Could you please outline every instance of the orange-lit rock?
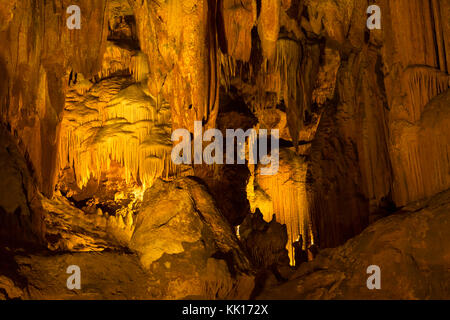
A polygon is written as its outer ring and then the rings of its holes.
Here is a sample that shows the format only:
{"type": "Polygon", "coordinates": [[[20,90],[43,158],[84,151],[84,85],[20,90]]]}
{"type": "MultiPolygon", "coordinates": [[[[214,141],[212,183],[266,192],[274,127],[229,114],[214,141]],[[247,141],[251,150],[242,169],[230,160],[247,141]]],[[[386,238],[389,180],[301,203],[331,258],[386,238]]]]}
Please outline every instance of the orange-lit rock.
{"type": "Polygon", "coordinates": [[[190,0],[159,2],[145,0],[131,2],[136,17],[138,34],[143,52],[149,57],[150,75],[148,82],[150,93],[159,100],[164,99],[168,101],[172,111],[172,125],[174,129],[185,128],[193,132],[193,121],[198,120],[203,121],[207,127],[214,127],[218,109],[218,79],[217,40],[215,24],[211,23],[216,19],[217,10],[215,1],[202,0],[198,3],[190,0]]]}
{"type": "Polygon", "coordinates": [[[312,262],[302,265],[299,270],[292,274],[289,281],[280,286],[266,288],[258,298],[263,299],[435,299],[449,299],[450,274],[448,270],[450,264],[449,255],[449,233],[442,230],[450,224],[448,212],[450,208],[450,193],[445,192],[428,201],[411,205],[394,215],[376,222],[359,235],[339,247],[325,250],[312,262]],[[381,270],[381,290],[368,290],[366,282],[369,275],[366,271],[370,265],[378,265],[381,270]]]}
{"type": "Polygon", "coordinates": [[[0,51],[0,69],[3,75],[1,90],[2,97],[11,97],[2,101],[2,120],[8,122],[23,144],[23,151],[28,153],[42,190],[48,194],[52,193],[57,173],[56,167],[58,132],[61,114],[64,104],[65,82],[63,78],[67,67],[82,73],[88,78],[99,70],[102,54],[105,48],[106,32],[106,18],[105,14],[106,1],[101,0],[92,5],[90,1],[84,0],[78,3],[84,15],[83,33],[67,29],[65,10],[68,6],[68,1],[59,0],[51,3],[28,0],[16,2],[13,17],[6,29],[1,30],[0,38],[3,45],[0,51]]]}
{"type": "Polygon", "coordinates": [[[185,178],[172,182],[157,181],[152,188],[148,189],[144,195],[143,204],[139,212],[130,247],[138,253],[144,267],[159,276],[159,288],[168,298],[181,298],[189,296],[194,296],[226,298],[248,298],[253,287],[250,264],[240,247],[234,231],[220,212],[216,208],[213,200],[204,187],[193,179],[185,178]],[[234,271],[228,269],[226,261],[232,261],[234,271]]]}
{"type": "Polygon", "coordinates": [[[121,0],[75,1],[81,10],[81,29],[68,30],[66,23],[69,0],[2,0],[0,6],[0,237],[0,299],[209,299],[298,298],[319,299],[374,298],[448,298],[448,208],[449,169],[450,5],[449,0],[379,0],[372,2],[381,8],[381,30],[366,27],[368,0],[331,0],[121,0]],[[174,164],[171,159],[173,129],[186,128],[192,133],[195,120],[202,121],[203,129],[216,128],[224,134],[227,129],[279,130],[279,171],[273,175],[261,175],[262,164],[238,164],[174,164]],[[87,268],[83,290],[73,293],[64,286],[67,263],[87,268]],[[382,291],[372,291],[365,288],[367,265],[379,264],[382,270],[382,291]]]}
{"type": "Polygon", "coordinates": [[[297,156],[293,150],[289,149],[280,149],[279,169],[277,175],[260,175],[258,169],[254,174],[253,186],[248,186],[256,191],[253,208],[260,207],[264,215],[264,220],[269,223],[272,219],[272,214],[274,214],[277,222],[287,225],[287,247],[292,265],[294,256],[293,242],[301,235],[305,241],[305,246],[314,244],[314,238],[311,218],[308,206],[306,187],[307,164],[303,157],[297,156]],[[265,195],[268,199],[262,199],[258,197],[265,195]],[[262,206],[261,200],[268,203],[262,206]]]}
{"type": "Polygon", "coordinates": [[[252,45],[251,31],[256,23],[256,1],[254,0],[239,1],[233,0],[222,0],[223,25],[225,40],[225,52],[232,57],[238,60],[246,61],[250,60],[250,56],[252,45]]]}

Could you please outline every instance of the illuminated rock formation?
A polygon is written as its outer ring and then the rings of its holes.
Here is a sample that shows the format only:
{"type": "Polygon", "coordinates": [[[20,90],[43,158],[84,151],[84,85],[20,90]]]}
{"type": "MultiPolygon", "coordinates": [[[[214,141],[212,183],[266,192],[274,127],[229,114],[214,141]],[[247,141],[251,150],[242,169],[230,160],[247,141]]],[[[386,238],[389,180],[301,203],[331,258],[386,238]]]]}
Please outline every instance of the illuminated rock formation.
{"type": "Polygon", "coordinates": [[[256,23],[257,7],[255,0],[238,1],[236,0],[225,0],[221,2],[223,7],[218,9],[222,10],[223,20],[223,26],[224,36],[221,43],[221,51],[227,54],[235,59],[247,62],[250,58],[252,42],[251,32],[256,23]]]}
{"type": "Polygon", "coordinates": [[[67,68],[80,72],[89,78],[99,71],[105,46],[107,22],[105,14],[106,0],[93,2],[86,0],[78,2],[84,14],[83,32],[67,29],[65,9],[56,14],[59,8],[66,8],[67,2],[60,0],[49,2],[28,0],[15,2],[14,15],[8,15],[9,24],[2,27],[0,38],[3,45],[0,51],[0,68],[4,77],[1,88],[2,122],[8,123],[23,143],[23,152],[27,153],[34,168],[41,189],[50,195],[56,180],[57,172],[56,166],[58,133],[64,102],[65,81],[62,79],[67,68]]]}
{"type": "Polygon", "coordinates": [[[186,178],[166,183],[158,180],[152,188],[147,190],[144,196],[144,204],[139,213],[130,247],[138,253],[144,268],[151,270],[158,278],[153,279],[159,283],[158,289],[168,298],[181,298],[187,296],[201,296],[209,298],[248,298],[253,288],[252,278],[248,273],[250,269],[250,264],[241,249],[234,231],[214,205],[214,201],[207,192],[205,187],[190,178],[186,178]],[[230,261],[235,269],[231,270],[227,266],[230,261]]]}
{"type": "Polygon", "coordinates": [[[172,144],[171,140],[170,111],[167,105],[158,105],[154,98],[147,94],[146,86],[141,83],[131,84],[130,79],[122,77],[112,77],[93,84],[88,93],[81,96],[74,90],[68,95],[64,112],[60,141],[60,168],[63,169],[67,166],[73,166],[79,186],[81,187],[87,184],[90,178],[100,178],[101,173],[108,170],[112,160],[122,164],[126,170],[125,181],[138,181],[147,186],[151,186],[155,178],[173,173],[175,165],[171,162],[170,155],[172,144]]]}
{"type": "Polygon", "coordinates": [[[448,191],[427,201],[408,206],[399,213],[376,222],[358,236],[339,247],[323,251],[312,263],[302,264],[299,270],[292,274],[285,284],[266,288],[258,298],[263,299],[435,299],[449,299],[450,274],[448,270],[450,263],[449,258],[450,242],[449,233],[442,230],[442,226],[449,226],[450,195],[448,191]],[[368,290],[366,283],[369,276],[366,271],[369,265],[378,265],[381,270],[381,290],[368,290]]]}
{"type": "Polygon", "coordinates": [[[259,297],[330,298],[445,298],[448,294],[447,228],[448,192],[450,185],[449,149],[450,57],[450,0],[372,0],[381,10],[380,30],[367,27],[369,1],[353,0],[77,0],[81,13],[81,29],[70,30],[66,23],[69,0],[2,0],[0,6],[0,211],[0,298],[174,298],[252,298],[259,297]],[[279,171],[273,175],[262,175],[263,165],[250,163],[247,151],[245,164],[175,164],[171,160],[173,129],[186,129],[193,133],[194,121],[201,121],[202,129],[217,128],[224,136],[227,129],[279,130],[279,171]],[[355,283],[364,283],[365,267],[379,260],[388,276],[399,275],[389,286],[390,294],[363,292],[355,283]],[[54,283],[64,283],[64,267],[70,262],[93,270],[84,280],[88,290],[72,293],[54,283]],[[294,267],[294,242],[301,236],[310,261],[294,267]]]}
{"type": "Polygon", "coordinates": [[[450,168],[448,159],[450,154],[449,127],[450,116],[448,107],[450,103],[450,90],[446,90],[446,92],[434,98],[425,106],[425,110],[421,114],[421,118],[414,122],[400,121],[393,123],[392,128],[394,136],[391,140],[393,157],[392,162],[395,174],[397,179],[394,182],[395,198],[398,204],[405,204],[418,199],[422,199],[446,189],[450,188],[450,168]]]}
{"type": "Polygon", "coordinates": [[[210,128],[214,127],[218,109],[218,80],[217,39],[215,22],[217,13],[216,1],[206,0],[195,2],[189,0],[151,1],[134,1],[130,1],[136,17],[138,34],[143,52],[149,57],[150,75],[148,83],[150,92],[154,97],[168,101],[171,109],[173,129],[185,128],[193,132],[193,124],[195,120],[204,121],[205,125],[210,128]]]}
{"type": "MultiPolygon", "coordinates": [[[[444,33],[447,29],[450,16],[450,4],[446,1],[398,1],[396,2],[383,2],[384,10],[389,13],[386,18],[387,29],[392,30],[383,34],[384,48],[382,52],[385,65],[385,84],[388,103],[391,111],[389,124],[391,133],[390,148],[394,179],[392,194],[394,202],[400,206],[446,189],[449,185],[447,147],[448,141],[445,135],[436,134],[436,130],[449,130],[435,122],[427,108],[443,109],[437,105],[438,101],[427,105],[432,99],[450,88],[448,70],[449,61],[448,50],[450,48],[448,36],[444,37],[444,33]],[[415,28],[402,28],[409,23],[415,23],[415,28]],[[431,150],[433,154],[433,165],[429,164],[431,150]]],[[[445,120],[447,116],[440,111],[439,115],[445,120]]],[[[445,105],[445,97],[438,100],[445,105]]]]}
{"type": "Polygon", "coordinates": [[[287,149],[280,149],[279,172],[275,175],[261,175],[255,171],[254,185],[248,187],[256,189],[256,202],[253,206],[254,208],[258,207],[264,214],[264,220],[269,223],[272,219],[272,214],[276,216],[276,221],[286,225],[288,238],[287,247],[292,265],[293,263],[294,253],[292,245],[295,240],[301,235],[305,241],[304,246],[304,250],[309,245],[314,244],[314,239],[311,219],[307,200],[306,185],[306,181],[307,165],[303,158],[296,155],[294,151],[287,149]],[[270,199],[264,199],[262,204],[260,196],[265,195],[270,199]]]}

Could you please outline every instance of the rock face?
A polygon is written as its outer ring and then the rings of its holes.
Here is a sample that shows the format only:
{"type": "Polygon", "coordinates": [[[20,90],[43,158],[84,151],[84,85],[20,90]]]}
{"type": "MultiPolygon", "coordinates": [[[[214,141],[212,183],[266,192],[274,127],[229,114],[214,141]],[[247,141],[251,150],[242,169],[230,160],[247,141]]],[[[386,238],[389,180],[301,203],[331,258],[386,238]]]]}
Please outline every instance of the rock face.
{"type": "MultiPolygon", "coordinates": [[[[393,200],[398,206],[432,195],[449,187],[448,163],[446,146],[448,143],[445,137],[436,134],[435,130],[449,130],[436,123],[429,128],[425,128],[425,117],[429,119],[434,112],[427,110],[435,108],[438,101],[428,104],[433,98],[446,91],[450,87],[449,78],[449,58],[450,39],[445,34],[448,29],[450,17],[450,3],[446,1],[400,1],[393,3],[384,0],[382,8],[390,13],[386,16],[387,27],[383,29],[383,46],[382,55],[384,63],[384,78],[387,100],[390,110],[389,128],[391,133],[390,138],[390,150],[394,180],[392,191],[393,200]],[[406,30],[403,26],[412,21],[417,25],[417,30],[406,30]],[[434,155],[434,166],[429,166],[429,153],[434,155]],[[405,33],[401,37],[399,31],[404,29],[405,33]]],[[[449,106],[443,97],[442,103],[449,106]]],[[[440,113],[445,119],[446,115],[440,113]]]]}
{"type": "Polygon", "coordinates": [[[223,216],[216,208],[213,200],[204,187],[189,177],[169,183],[159,181],[145,193],[142,207],[139,212],[135,230],[131,240],[130,247],[138,253],[144,268],[151,270],[158,282],[158,290],[166,291],[165,296],[171,298],[180,298],[190,296],[201,296],[211,298],[248,298],[252,289],[252,277],[247,274],[250,270],[250,264],[241,249],[236,235],[223,216]]]}
{"type": "Polygon", "coordinates": [[[194,120],[203,121],[210,128],[214,127],[218,109],[219,78],[218,73],[216,24],[217,14],[216,1],[206,0],[194,1],[190,0],[151,1],[147,0],[141,1],[132,0],[131,4],[135,14],[138,34],[143,52],[149,56],[150,76],[148,83],[151,94],[155,97],[167,100],[171,107],[173,129],[185,128],[193,132],[194,120]]]}
{"type": "Polygon", "coordinates": [[[338,248],[328,249],[320,253],[314,261],[301,265],[300,269],[290,276],[290,280],[281,286],[266,288],[258,298],[263,299],[450,299],[450,234],[446,231],[450,224],[450,192],[446,191],[430,200],[413,204],[393,215],[378,221],[370,226],[359,235],[338,248]],[[370,265],[379,265],[381,272],[381,290],[369,290],[365,284],[369,276],[366,271],[370,265]]]}
{"type": "Polygon", "coordinates": [[[34,299],[45,300],[49,299],[56,300],[84,300],[105,299],[109,300],[126,299],[150,299],[147,289],[148,276],[139,264],[137,256],[129,253],[108,252],[100,253],[74,253],[54,255],[39,254],[25,255],[19,252],[8,252],[7,255],[14,256],[13,261],[17,268],[17,273],[15,277],[11,275],[15,282],[14,286],[10,285],[14,281],[0,281],[0,289],[6,288],[7,298],[34,299]],[[69,290],[65,284],[69,275],[65,272],[70,265],[76,265],[80,267],[81,273],[81,290],[69,290]],[[20,279],[26,279],[22,285],[20,279]]]}
{"type": "Polygon", "coordinates": [[[279,266],[283,267],[289,265],[289,257],[286,248],[288,237],[286,227],[287,226],[276,221],[275,216],[273,218],[269,223],[265,222],[262,215],[258,210],[253,214],[248,216],[239,227],[239,238],[255,264],[259,268],[266,268],[268,269],[279,266]]]}
{"type": "Polygon", "coordinates": [[[51,200],[42,195],[37,189],[26,164],[12,138],[6,132],[2,132],[1,139],[0,160],[3,164],[0,170],[3,176],[0,203],[0,238],[2,242],[0,270],[0,297],[11,299],[176,299],[190,297],[217,299],[235,298],[248,299],[255,285],[252,267],[235,234],[234,230],[216,207],[214,201],[203,185],[190,178],[186,178],[170,182],[159,181],[147,191],[137,215],[130,213],[124,217],[117,211],[115,216],[102,211],[92,212],[81,211],[57,191],[51,200]],[[69,265],[78,265],[82,271],[82,294],[67,289],[65,282],[67,278],[65,271],[69,265]],[[32,248],[32,253],[26,253],[32,248]]]}
{"type": "Polygon", "coordinates": [[[412,122],[401,120],[395,122],[392,129],[395,135],[391,138],[393,154],[392,161],[395,173],[398,178],[394,183],[395,197],[396,203],[402,205],[412,201],[428,197],[450,187],[450,162],[448,161],[450,152],[449,130],[450,110],[450,88],[443,93],[433,98],[425,107],[419,118],[412,122]],[[411,179],[412,175],[416,178],[411,179]]]}
{"type": "Polygon", "coordinates": [[[68,1],[61,0],[50,2],[27,0],[15,2],[14,10],[7,8],[12,15],[8,14],[9,23],[1,28],[0,39],[4,45],[0,53],[0,70],[3,75],[0,87],[1,99],[2,123],[7,123],[20,140],[23,148],[28,154],[41,190],[51,196],[57,175],[57,145],[61,114],[64,107],[65,88],[68,82],[64,78],[72,71],[81,73],[88,79],[100,70],[102,56],[105,49],[107,22],[105,14],[106,0],[94,2],[83,0],[78,3],[84,15],[83,33],[67,29],[65,9],[57,13],[57,8],[66,8],[70,5],[68,1]]]}
{"type": "Polygon", "coordinates": [[[3,245],[16,245],[21,242],[33,242],[38,244],[41,242],[43,233],[45,229],[42,212],[42,207],[39,202],[39,193],[36,187],[36,183],[30,175],[26,160],[21,155],[13,138],[4,130],[0,128],[0,178],[0,214],[0,238],[3,245]]]}

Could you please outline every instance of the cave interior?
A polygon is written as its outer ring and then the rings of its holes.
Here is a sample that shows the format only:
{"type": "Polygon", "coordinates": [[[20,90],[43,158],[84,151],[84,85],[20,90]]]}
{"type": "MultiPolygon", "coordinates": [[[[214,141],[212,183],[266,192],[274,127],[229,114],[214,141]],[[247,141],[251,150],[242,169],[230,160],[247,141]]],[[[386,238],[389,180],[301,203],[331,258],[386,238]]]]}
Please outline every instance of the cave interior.
{"type": "Polygon", "coordinates": [[[450,0],[5,0],[0,2],[0,271],[0,299],[450,299],[450,0]],[[191,145],[200,129],[200,147],[221,159],[229,148],[241,152],[241,163],[193,161],[179,164],[173,162],[174,130],[184,129],[191,145]],[[270,160],[276,161],[276,173],[264,174],[265,163],[251,161],[250,136],[244,142],[218,143],[218,135],[206,137],[209,128],[226,136],[229,129],[259,133],[258,146],[267,139],[270,160]],[[380,290],[368,290],[366,269],[374,264],[382,269],[383,285],[380,290]],[[67,267],[75,265],[82,271],[81,288],[69,289],[67,267]],[[380,28],[369,28],[372,4],[381,14],[380,28]]]}

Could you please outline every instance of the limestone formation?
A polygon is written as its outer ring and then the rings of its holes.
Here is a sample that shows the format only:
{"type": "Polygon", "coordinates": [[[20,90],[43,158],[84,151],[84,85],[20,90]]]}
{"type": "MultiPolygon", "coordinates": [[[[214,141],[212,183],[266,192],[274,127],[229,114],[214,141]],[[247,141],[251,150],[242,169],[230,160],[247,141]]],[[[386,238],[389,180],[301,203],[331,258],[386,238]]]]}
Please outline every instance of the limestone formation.
{"type": "Polygon", "coordinates": [[[448,214],[450,202],[448,190],[425,202],[412,204],[393,216],[379,220],[360,234],[343,245],[320,253],[313,262],[301,265],[300,269],[291,275],[289,281],[280,286],[267,287],[258,298],[263,299],[449,299],[449,247],[450,241],[448,232],[443,231],[450,223],[448,214]],[[378,265],[381,270],[381,290],[368,290],[366,283],[369,276],[366,271],[370,265],[378,265]]]}
{"type": "Polygon", "coordinates": [[[209,295],[208,298],[249,298],[252,288],[252,278],[250,274],[250,264],[240,247],[238,240],[234,232],[221,213],[217,209],[212,198],[207,192],[205,187],[189,177],[167,183],[159,181],[151,188],[147,190],[144,196],[144,203],[140,210],[129,248],[138,252],[142,265],[160,277],[160,290],[166,291],[165,296],[175,298],[194,296],[209,295]],[[235,270],[230,270],[228,266],[231,261],[235,270]]]}
{"type": "Polygon", "coordinates": [[[0,231],[0,299],[298,299],[408,299],[449,298],[448,223],[450,175],[450,75],[450,0],[85,0],[2,0],[0,4],[0,231]],[[240,164],[233,154],[229,164],[188,163],[176,164],[171,155],[177,142],[171,136],[176,129],[185,129],[185,139],[192,143],[195,122],[202,132],[214,128],[214,142],[203,138],[201,147],[214,146],[230,129],[255,132],[258,158],[254,164],[250,138],[213,149],[218,153],[244,145],[240,164]],[[90,270],[78,292],[64,286],[68,263],[90,270]],[[368,265],[379,265],[383,271],[382,290],[369,290],[365,285],[368,265]],[[265,176],[264,132],[270,132],[267,158],[279,169],[265,176]],[[80,8],[79,28],[69,28],[67,22],[73,4],[80,8]],[[368,6],[380,8],[379,28],[370,28],[368,6]]]}

